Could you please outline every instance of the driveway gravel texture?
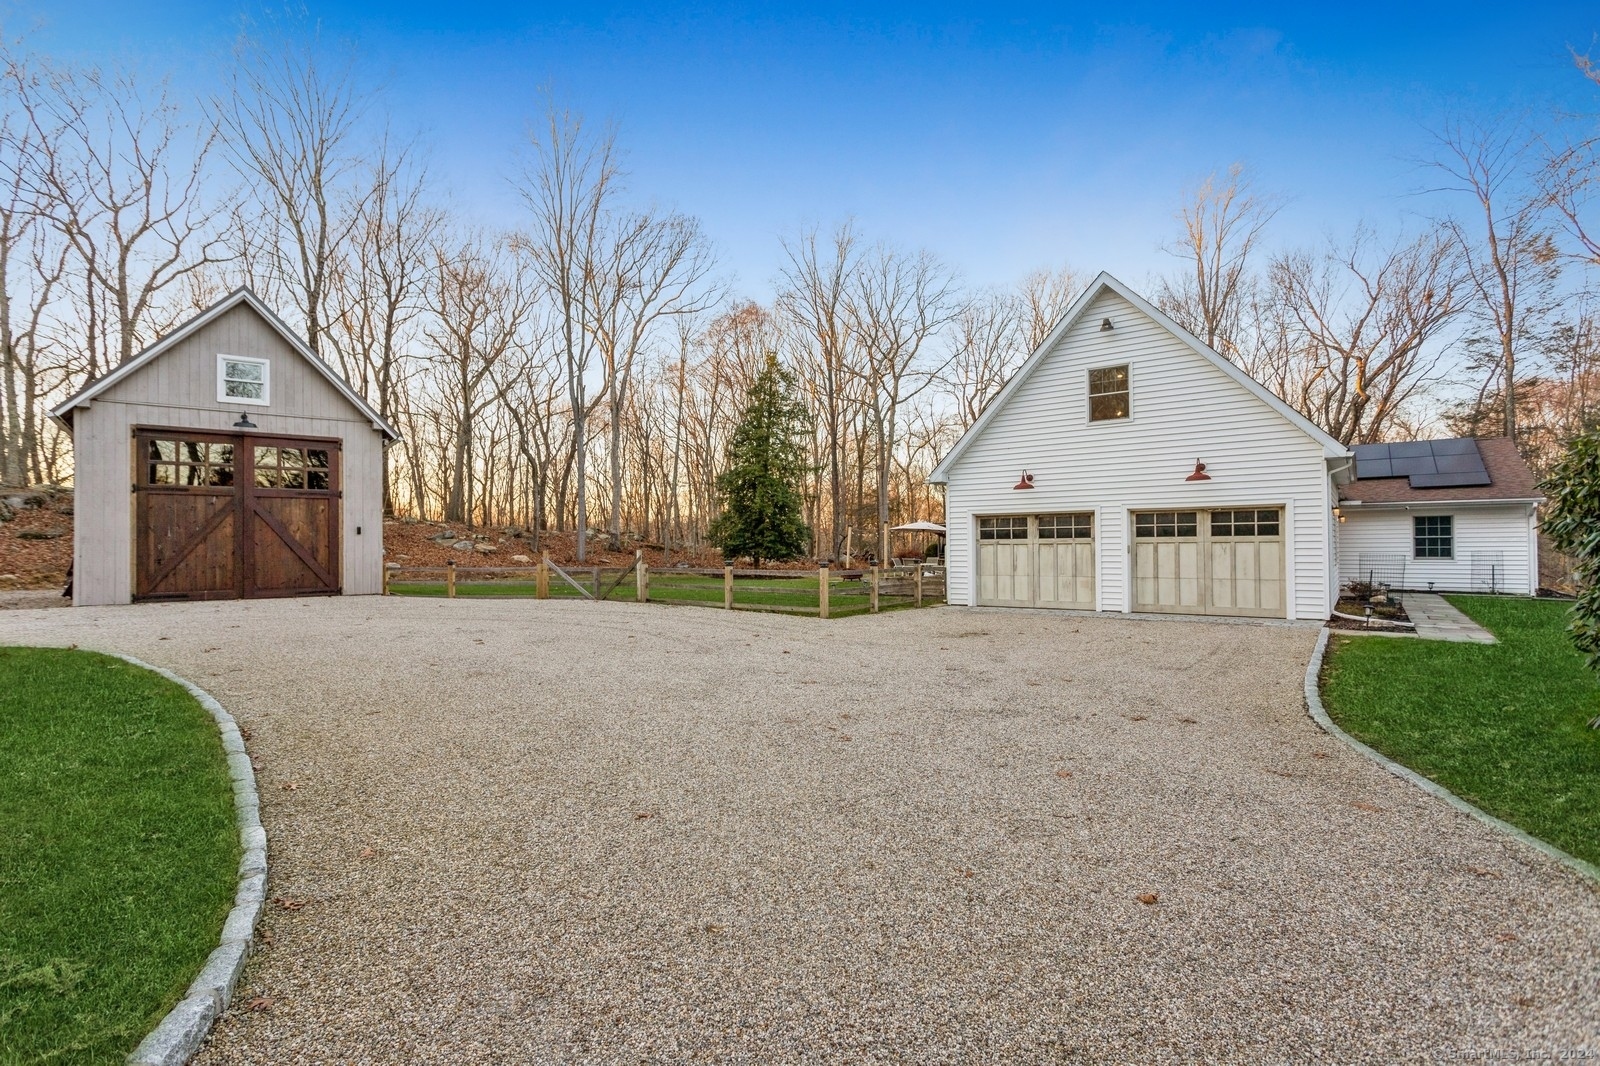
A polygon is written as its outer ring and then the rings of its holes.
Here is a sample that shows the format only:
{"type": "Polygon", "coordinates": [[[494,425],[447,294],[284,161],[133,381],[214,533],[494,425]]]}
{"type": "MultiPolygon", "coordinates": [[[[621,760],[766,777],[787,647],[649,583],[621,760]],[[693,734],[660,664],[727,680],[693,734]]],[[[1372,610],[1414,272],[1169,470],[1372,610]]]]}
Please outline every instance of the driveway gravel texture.
{"type": "Polygon", "coordinates": [[[946,608],[833,621],[651,605],[354,598],[4,612],[0,643],[69,644],[125,652],[176,671],[215,694],[249,732],[271,844],[270,905],[242,989],[197,1062],[1015,1062],[1222,1063],[1447,1061],[1462,1054],[1600,1054],[1600,892],[1577,875],[1423,794],[1316,729],[1300,696],[1314,628],[946,608]]]}

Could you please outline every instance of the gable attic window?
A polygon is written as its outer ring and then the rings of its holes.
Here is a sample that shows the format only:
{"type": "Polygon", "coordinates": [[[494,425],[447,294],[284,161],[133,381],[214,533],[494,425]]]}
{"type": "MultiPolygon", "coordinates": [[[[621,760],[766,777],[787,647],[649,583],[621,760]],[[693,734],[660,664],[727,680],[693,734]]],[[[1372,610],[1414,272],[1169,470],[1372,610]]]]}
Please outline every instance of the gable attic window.
{"type": "Polygon", "coordinates": [[[1088,370],[1089,421],[1125,419],[1130,416],[1130,404],[1129,365],[1122,365],[1088,370]]]}
{"type": "Polygon", "coordinates": [[[227,404],[243,404],[268,407],[270,400],[270,365],[268,360],[219,354],[218,359],[218,401],[227,404]]]}

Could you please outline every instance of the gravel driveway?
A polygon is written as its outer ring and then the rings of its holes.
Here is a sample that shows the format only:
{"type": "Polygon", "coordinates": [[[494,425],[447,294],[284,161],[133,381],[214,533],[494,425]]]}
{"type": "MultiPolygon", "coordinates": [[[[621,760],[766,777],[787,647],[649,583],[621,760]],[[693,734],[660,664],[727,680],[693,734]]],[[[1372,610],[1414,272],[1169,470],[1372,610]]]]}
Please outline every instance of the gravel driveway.
{"type": "Polygon", "coordinates": [[[1488,1051],[1600,1051],[1600,895],[1573,874],[1403,784],[1318,731],[1302,710],[1300,688],[1314,629],[948,609],[832,621],[653,606],[355,598],[3,613],[0,643],[69,644],[128,652],[177,671],[214,693],[251,733],[274,863],[261,950],[200,1062],[746,1061],[1392,1062],[1488,1051]]]}

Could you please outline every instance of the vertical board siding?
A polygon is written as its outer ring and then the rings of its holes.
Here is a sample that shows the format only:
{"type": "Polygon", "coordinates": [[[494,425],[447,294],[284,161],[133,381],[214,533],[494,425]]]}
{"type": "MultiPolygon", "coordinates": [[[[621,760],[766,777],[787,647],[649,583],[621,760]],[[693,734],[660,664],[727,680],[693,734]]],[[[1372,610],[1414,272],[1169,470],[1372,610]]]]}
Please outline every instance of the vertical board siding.
{"type": "Polygon", "coordinates": [[[1405,588],[1427,590],[1431,581],[1435,591],[1486,592],[1487,586],[1478,583],[1473,574],[1473,553],[1500,553],[1503,568],[1497,575],[1499,591],[1530,595],[1537,590],[1537,564],[1534,545],[1533,508],[1523,504],[1465,506],[1445,503],[1435,507],[1367,509],[1345,508],[1346,520],[1338,526],[1340,577],[1341,585],[1360,580],[1361,553],[1405,557],[1405,588]],[[1453,515],[1454,559],[1413,559],[1413,517],[1420,515],[1453,515]]]}
{"type": "Polygon", "coordinates": [[[233,433],[232,424],[245,412],[261,433],[332,438],[342,441],[341,580],[344,594],[376,594],[381,590],[383,437],[360,412],[251,308],[241,303],[73,413],[76,507],[74,557],[74,603],[82,606],[128,603],[133,595],[134,530],[132,429],[141,424],[233,433]],[[266,358],[271,362],[270,407],[231,405],[217,400],[217,354],[266,358]]]}
{"type": "Polygon", "coordinates": [[[946,490],[948,602],[975,605],[975,516],[1096,510],[1098,609],[1116,611],[1132,610],[1130,511],[1283,506],[1287,581],[1284,613],[1295,618],[1325,618],[1332,605],[1329,561],[1331,488],[1321,445],[1119,295],[1107,290],[1096,299],[949,470],[946,490]],[[1088,423],[1087,376],[1089,369],[1124,364],[1130,365],[1132,418],[1110,422],[1088,423]],[[1197,460],[1205,461],[1211,481],[1186,482],[1197,460]],[[1033,490],[1013,490],[1024,468],[1035,476],[1033,490]],[[1113,330],[1101,332],[1103,318],[1111,318],[1113,330]]]}

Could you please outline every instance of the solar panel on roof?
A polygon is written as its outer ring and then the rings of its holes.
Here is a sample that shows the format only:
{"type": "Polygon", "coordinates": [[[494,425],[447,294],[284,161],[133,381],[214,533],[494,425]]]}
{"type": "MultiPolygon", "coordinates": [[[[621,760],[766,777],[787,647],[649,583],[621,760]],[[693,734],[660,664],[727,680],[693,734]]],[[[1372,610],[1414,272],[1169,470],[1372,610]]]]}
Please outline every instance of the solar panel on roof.
{"type": "Polygon", "coordinates": [[[1391,443],[1389,447],[1391,457],[1396,458],[1430,456],[1432,453],[1431,442],[1425,441],[1418,441],[1414,442],[1399,442],[1391,443]]]}
{"type": "Polygon", "coordinates": [[[1475,440],[1468,439],[1439,440],[1355,446],[1352,450],[1355,455],[1357,480],[1407,476],[1412,488],[1433,488],[1487,485],[1491,482],[1475,440]]]}
{"type": "Polygon", "coordinates": [[[1423,474],[1432,474],[1437,472],[1432,453],[1423,455],[1393,455],[1391,462],[1392,468],[1395,476],[1411,476],[1423,474]]]}

